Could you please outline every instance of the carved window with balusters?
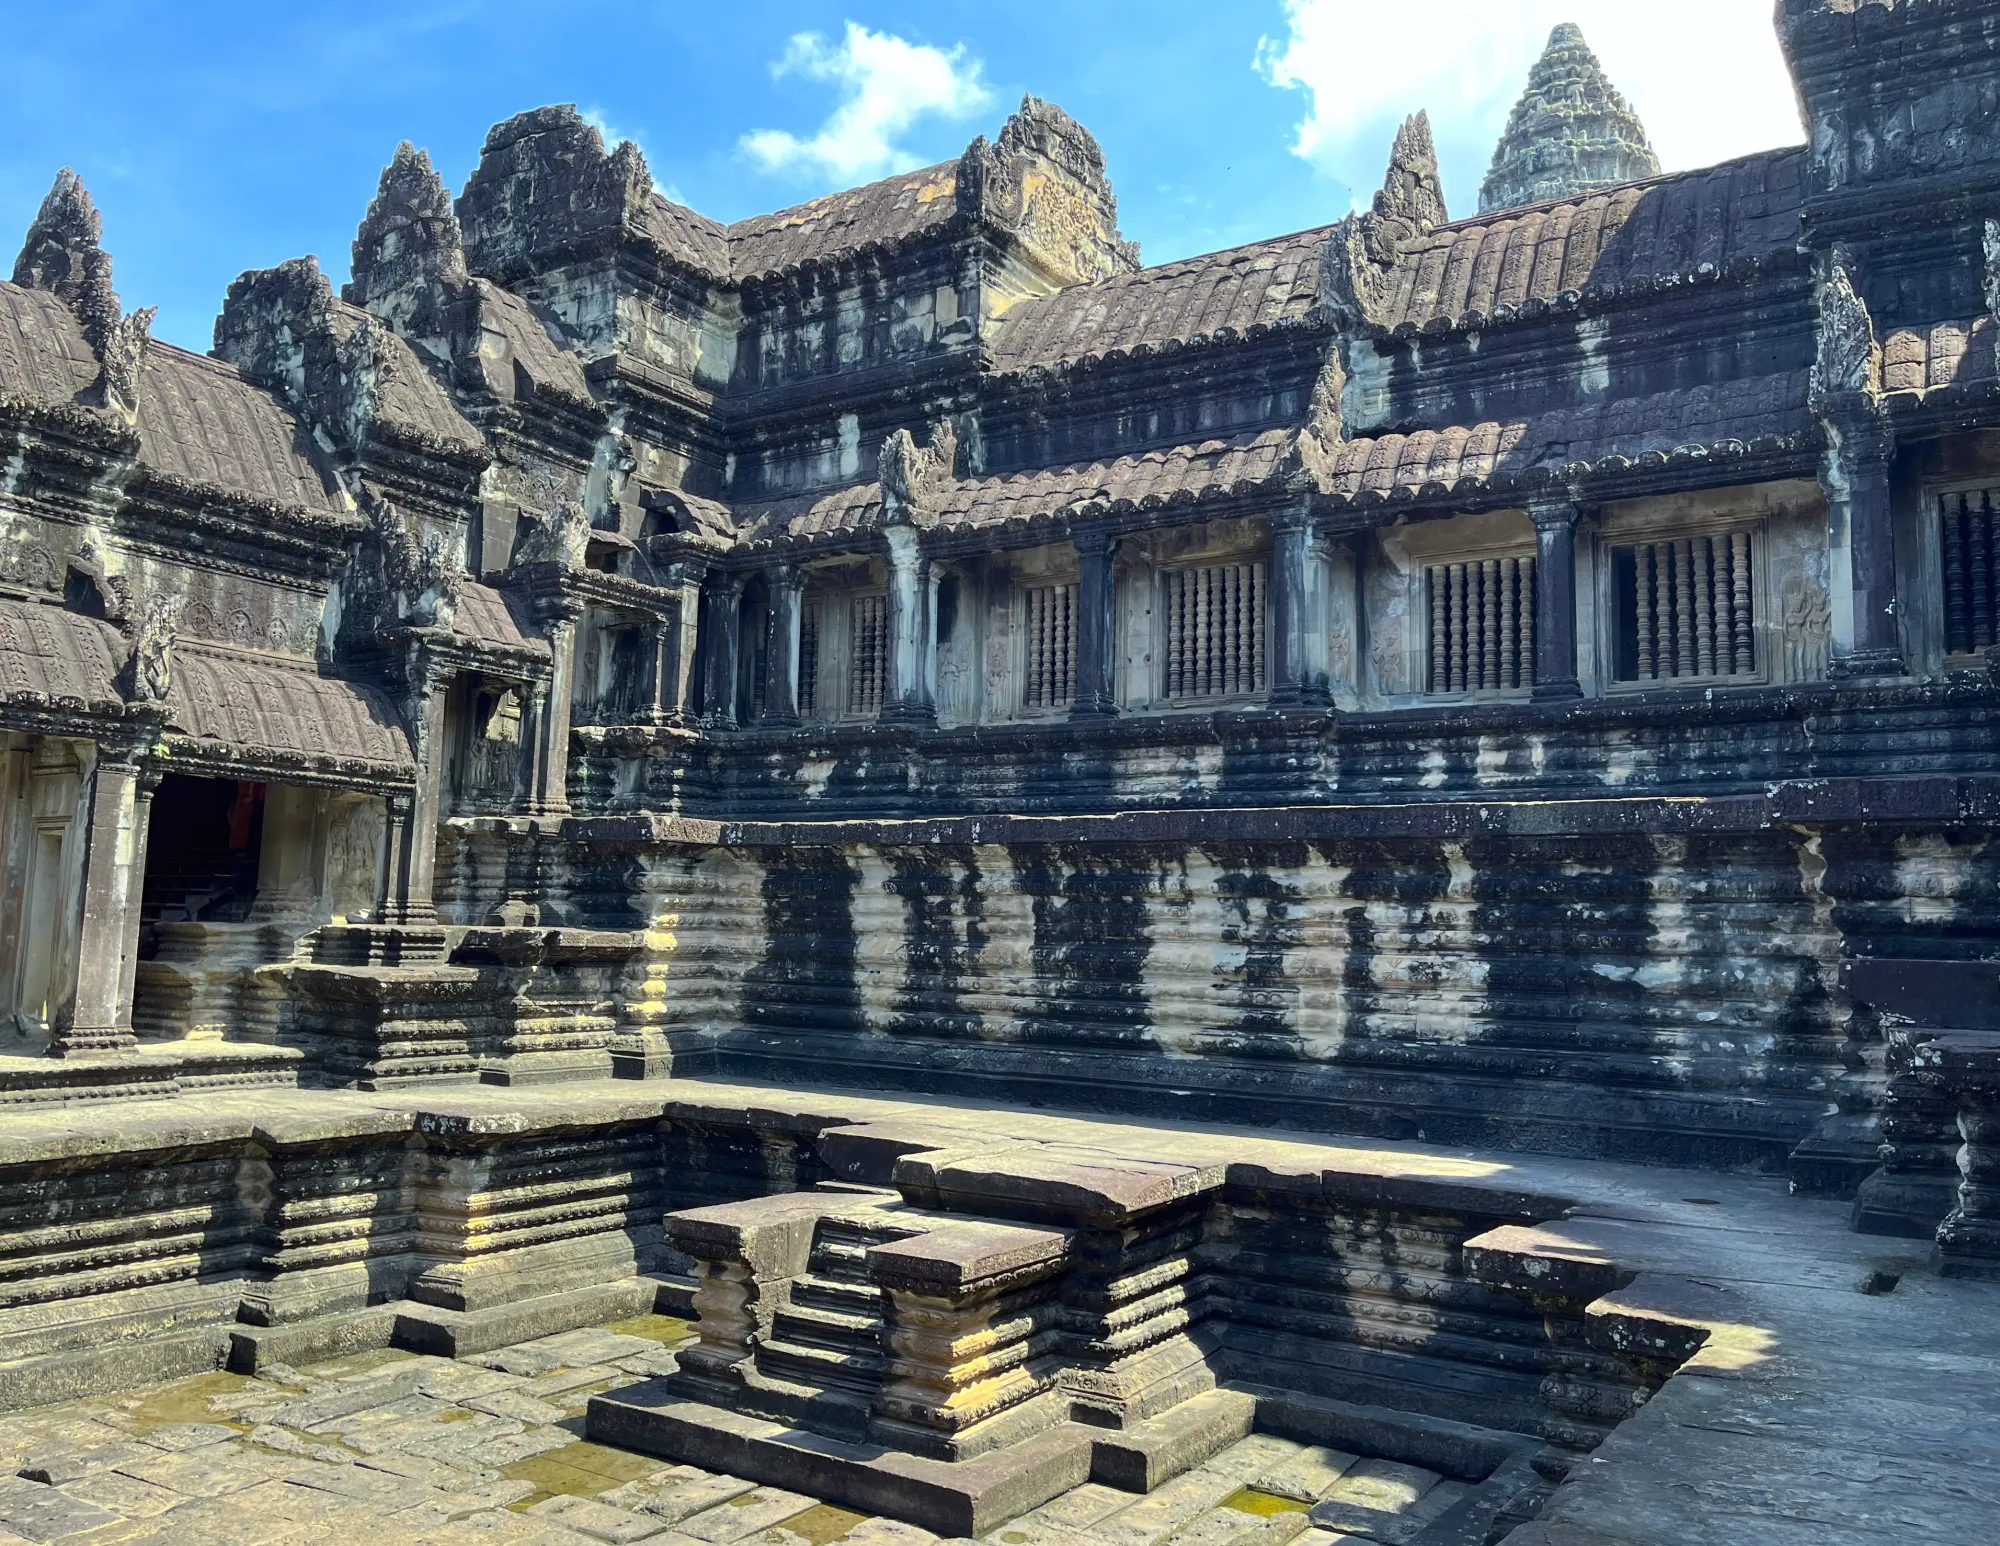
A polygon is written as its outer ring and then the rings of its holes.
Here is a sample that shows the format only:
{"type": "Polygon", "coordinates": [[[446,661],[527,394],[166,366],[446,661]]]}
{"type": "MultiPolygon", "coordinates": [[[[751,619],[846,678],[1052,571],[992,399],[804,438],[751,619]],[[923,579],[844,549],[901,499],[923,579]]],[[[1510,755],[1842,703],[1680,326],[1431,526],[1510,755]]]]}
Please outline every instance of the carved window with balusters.
{"type": "Polygon", "coordinates": [[[1076,677],[1077,586],[1071,583],[1027,587],[1021,592],[1024,639],[1021,685],[1022,709],[1033,711],[1067,708],[1074,700],[1076,677]]]}
{"type": "Polygon", "coordinates": [[[809,720],[818,718],[820,701],[819,683],[822,639],[826,602],[821,597],[806,597],[801,604],[797,686],[800,717],[809,720]]]}
{"type": "Polygon", "coordinates": [[[1534,687],[1535,639],[1535,558],[1530,550],[1517,553],[1427,564],[1424,570],[1423,599],[1427,627],[1424,683],[1426,694],[1439,697],[1520,693],[1534,687]]]}
{"type": "Polygon", "coordinates": [[[849,604],[850,644],[846,712],[850,717],[871,718],[880,713],[885,691],[888,643],[887,597],[882,594],[855,596],[849,604]]]}
{"type": "Polygon", "coordinates": [[[1944,647],[1948,657],[1977,655],[2000,642],[2000,489],[1957,490],[1939,496],[1938,526],[1940,542],[1944,647]]]}
{"type": "Polygon", "coordinates": [[[1760,557],[1756,532],[1748,527],[1661,537],[1609,546],[1614,657],[1612,678],[1618,684],[1705,683],[1760,680],[1765,674],[1757,632],[1760,557]]]}
{"type": "Polygon", "coordinates": [[[1267,668],[1266,619],[1267,565],[1262,561],[1168,569],[1161,576],[1164,623],[1164,696],[1173,701],[1223,699],[1257,694],[1265,691],[1267,668]]]}

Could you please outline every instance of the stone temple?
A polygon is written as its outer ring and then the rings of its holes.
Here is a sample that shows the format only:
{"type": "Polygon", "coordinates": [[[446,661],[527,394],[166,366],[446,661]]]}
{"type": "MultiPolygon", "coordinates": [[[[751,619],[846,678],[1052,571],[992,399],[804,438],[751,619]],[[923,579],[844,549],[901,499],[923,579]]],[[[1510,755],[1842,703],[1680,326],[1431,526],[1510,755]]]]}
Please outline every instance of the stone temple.
{"type": "Polygon", "coordinates": [[[1332,224],[1154,268],[1122,237],[1104,155],[1082,125],[1035,98],[955,160],[729,226],[663,199],[641,156],[556,106],[500,123],[456,196],[407,144],[384,171],[338,291],[311,257],[238,278],[204,357],[159,342],[120,299],[86,189],[59,175],[0,295],[0,1410],[1,1541],[925,1544],[942,1536],[1013,1546],[1600,1546],[1992,1542],[2000,1504],[2000,154],[1997,0],[1781,0],[1776,18],[1807,143],[1670,176],[1574,27],[1550,40],[1471,218],[1451,217],[1423,115],[1404,126],[1370,207],[1332,224]]]}

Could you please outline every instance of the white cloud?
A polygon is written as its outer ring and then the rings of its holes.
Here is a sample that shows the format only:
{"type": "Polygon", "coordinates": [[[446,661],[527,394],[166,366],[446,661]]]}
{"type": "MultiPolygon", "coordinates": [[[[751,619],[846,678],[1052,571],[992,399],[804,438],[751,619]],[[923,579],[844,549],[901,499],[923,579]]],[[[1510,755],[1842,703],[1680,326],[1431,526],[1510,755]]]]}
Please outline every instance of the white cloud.
{"type": "Polygon", "coordinates": [[[852,182],[912,169],[924,162],[900,143],[902,136],[926,113],[957,119],[985,108],[991,100],[978,59],[967,59],[964,44],[948,51],[875,32],[849,20],[841,45],[832,48],[819,33],[793,35],[783,57],[772,65],[772,75],[832,83],[839,88],[839,104],[815,134],[805,140],[783,130],[763,129],[742,137],[741,148],[765,170],[802,172],[852,182]]]}
{"type": "Polygon", "coordinates": [[[1468,214],[1512,104],[1555,24],[1579,24],[1614,84],[1638,112],[1667,171],[1695,167],[1802,139],[1793,91],[1777,45],[1768,0],[1513,0],[1503,5],[1477,0],[1285,0],[1288,36],[1261,40],[1255,65],[1274,85],[1304,91],[1309,103],[1294,144],[1294,152],[1355,189],[1372,189],[1380,180],[1395,122],[1421,107],[1431,112],[1454,211],[1468,214]]]}

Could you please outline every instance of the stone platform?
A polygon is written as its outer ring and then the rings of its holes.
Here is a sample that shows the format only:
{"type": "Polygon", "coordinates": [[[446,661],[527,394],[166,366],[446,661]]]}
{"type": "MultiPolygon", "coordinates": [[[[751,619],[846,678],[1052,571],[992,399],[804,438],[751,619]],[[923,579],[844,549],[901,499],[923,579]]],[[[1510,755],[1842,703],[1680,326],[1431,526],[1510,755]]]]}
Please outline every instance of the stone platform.
{"type": "MultiPolygon", "coordinates": [[[[897,1190],[908,1205],[1015,1218],[1052,1205],[1082,1217],[1114,1194],[1138,1210],[1211,1198],[1230,1226],[1201,1245],[1202,1340],[1220,1387],[1257,1398],[1256,1437],[1303,1443],[1297,1422],[1265,1419],[1265,1401],[1326,1409],[1361,1432],[1326,1429],[1314,1442],[1394,1466],[1371,1438],[1454,1423],[1518,1441],[1568,1474],[1519,1544],[1980,1542],[2000,1501],[2000,1285],[1936,1277],[1919,1246],[1850,1234],[1844,1205],[1791,1197],[1775,1179],[1286,1137],[1214,1126],[1147,1125],[1035,1111],[684,1081],[598,1082],[526,1091],[473,1087],[392,1096],[274,1090],[22,1111],[0,1137],[0,1175],[12,1200],[0,1246],[9,1305],[0,1315],[0,1393],[17,1409],[235,1365],[294,1366],[366,1345],[434,1351],[418,1329],[455,1316],[493,1316],[486,1347],[457,1346],[461,1356],[633,1312],[632,1292],[686,1305],[689,1264],[661,1236],[662,1215],[825,1185],[897,1190]],[[284,1332],[298,1352],[277,1358],[265,1329],[284,1332]],[[1652,1386],[1619,1370],[1676,1369],[1652,1386]]],[[[660,1404],[643,1386],[604,1397],[602,1409],[660,1404]]]]}

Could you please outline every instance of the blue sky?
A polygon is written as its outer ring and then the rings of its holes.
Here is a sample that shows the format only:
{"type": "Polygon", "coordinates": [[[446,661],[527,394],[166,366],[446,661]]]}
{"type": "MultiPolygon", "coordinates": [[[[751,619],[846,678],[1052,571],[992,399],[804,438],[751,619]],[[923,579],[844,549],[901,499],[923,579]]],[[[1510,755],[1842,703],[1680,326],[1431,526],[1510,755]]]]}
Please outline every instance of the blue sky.
{"type": "Polygon", "coordinates": [[[1577,20],[1644,117],[1670,170],[1798,139],[1796,111],[1771,37],[1769,0],[1394,0],[1077,0],[993,5],[990,0],[738,0],[728,5],[678,0],[260,1],[0,0],[0,245],[10,255],[59,166],[75,166],[98,201],[125,305],[158,304],[155,335],[204,350],[223,292],[236,273],[311,251],[342,278],[353,229],[399,138],[425,146],[452,185],[462,184],[489,124],[531,106],[575,101],[613,134],[638,140],[663,191],[727,221],[959,153],[975,133],[993,133],[1025,90],[1063,104],[1104,142],[1126,232],[1154,263],[1336,219],[1377,184],[1396,121],[1419,106],[1433,112],[1453,211],[1469,214],[1506,110],[1555,21],[1577,20]]]}

